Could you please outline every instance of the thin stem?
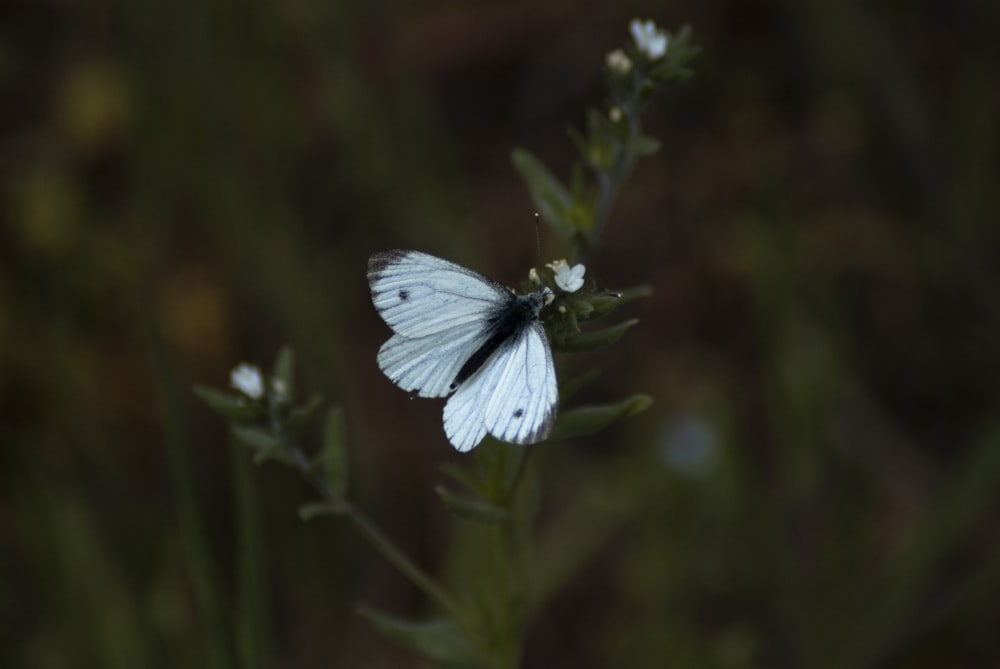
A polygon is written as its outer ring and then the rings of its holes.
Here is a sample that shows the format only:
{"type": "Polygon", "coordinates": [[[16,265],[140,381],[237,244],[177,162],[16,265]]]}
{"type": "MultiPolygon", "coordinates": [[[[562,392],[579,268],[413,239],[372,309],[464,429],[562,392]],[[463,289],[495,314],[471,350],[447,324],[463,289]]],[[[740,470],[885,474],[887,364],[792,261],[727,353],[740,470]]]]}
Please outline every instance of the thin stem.
{"type": "Polygon", "coordinates": [[[533,450],[533,444],[529,444],[519,449],[519,459],[514,474],[506,491],[503,503],[509,507],[511,503],[525,471],[527,467],[527,463],[533,450]]]}
{"type": "MultiPolygon", "coordinates": [[[[617,143],[614,149],[614,157],[610,168],[606,171],[598,172],[598,195],[595,208],[593,233],[586,240],[585,244],[578,245],[576,252],[576,260],[586,261],[594,243],[599,239],[610,216],[611,209],[623,182],[630,172],[636,161],[636,157],[625,143],[617,143]]],[[[641,131],[640,119],[636,103],[630,100],[619,104],[628,122],[630,140],[640,135],[641,131]]]]}
{"type": "Polygon", "coordinates": [[[450,595],[404,553],[365,515],[333,490],[326,481],[312,473],[307,459],[300,449],[293,446],[290,450],[300,471],[318,493],[328,502],[349,518],[360,532],[375,548],[383,557],[453,618],[457,622],[465,626],[465,610],[450,595]]]}
{"type": "Polygon", "coordinates": [[[526,622],[525,617],[525,589],[523,546],[520,545],[520,537],[515,528],[513,506],[515,496],[525,473],[529,459],[534,450],[533,444],[517,449],[518,457],[515,469],[506,489],[501,503],[509,510],[508,520],[498,529],[504,563],[503,571],[508,599],[506,610],[506,635],[509,642],[505,652],[505,667],[518,667],[523,647],[526,622]]]}

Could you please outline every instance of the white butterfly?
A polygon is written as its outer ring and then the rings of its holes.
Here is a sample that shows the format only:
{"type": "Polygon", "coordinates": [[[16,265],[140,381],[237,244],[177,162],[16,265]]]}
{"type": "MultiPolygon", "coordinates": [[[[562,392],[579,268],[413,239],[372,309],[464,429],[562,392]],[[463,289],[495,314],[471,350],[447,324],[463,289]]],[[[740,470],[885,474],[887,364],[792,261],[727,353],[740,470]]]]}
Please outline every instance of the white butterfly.
{"type": "Polygon", "coordinates": [[[417,251],[395,250],[373,254],[368,263],[368,278],[375,308],[394,333],[380,348],[377,358],[380,369],[399,387],[423,397],[450,397],[444,408],[444,431],[456,449],[465,453],[478,445],[487,433],[500,440],[520,444],[536,443],[546,438],[552,428],[558,404],[558,390],[551,350],[537,312],[552,298],[548,288],[519,297],[499,283],[457,264],[417,251]]]}

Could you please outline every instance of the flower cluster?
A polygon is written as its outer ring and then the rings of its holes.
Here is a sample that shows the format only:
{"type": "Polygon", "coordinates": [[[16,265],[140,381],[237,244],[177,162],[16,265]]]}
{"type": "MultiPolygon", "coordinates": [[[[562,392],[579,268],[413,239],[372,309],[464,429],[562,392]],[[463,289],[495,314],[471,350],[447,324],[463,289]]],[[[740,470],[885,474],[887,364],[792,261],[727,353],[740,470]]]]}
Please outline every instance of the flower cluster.
{"type": "Polygon", "coordinates": [[[656,60],[663,57],[666,52],[668,44],[668,36],[658,28],[651,19],[644,22],[634,18],[630,25],[630,31],[635,41],[637,48],[651,60],[656,60]]]}

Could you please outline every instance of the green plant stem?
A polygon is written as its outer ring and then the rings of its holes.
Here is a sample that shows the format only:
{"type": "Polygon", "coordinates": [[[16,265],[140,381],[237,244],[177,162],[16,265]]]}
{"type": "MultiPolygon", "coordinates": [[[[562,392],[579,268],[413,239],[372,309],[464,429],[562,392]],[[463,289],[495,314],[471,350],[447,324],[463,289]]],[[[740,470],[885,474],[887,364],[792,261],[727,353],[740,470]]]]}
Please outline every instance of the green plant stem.
{"type": "Polygon", "coordinates": [[[267,666],[270,654],[267,618],[268,606],[264,575],[265,563],[258,492],[251,462],[246,456],[246,449],[234,439],[230,439],[231,464],[234,492],[234,506],[236,517],[237,540],[240,548],[235,557],[238,588],[237,606],[234,612],[234,625],[236,648],[239,655],[241,669],[260,669],[267,666]]]}
{"type": "Polygon", "coordinates": [[[530,444],[516,450],[518,459],[512,476],[505,491],[501,503],[508,509],[508,519],[498,530],[497,537],[500,543],[504,563],[502,571],[505,582],[504,586],[508,599],[505,609],[505,629],[507,642],[503,655],[503,667],[517,667],[523,650],[524,630],[526,625],[525,612],[525,589],[523,547],[519,545],[519,534],[514,526],[515,515],[513,510],[514,500],[535,446],[530,444]]]}
{"type": "Polygon", "coordinates": [[[506,491],[502,503],[509,508],[527,468],[527,464],[531,454],[534,449],[534,444],[528,444],[523,447],[518,449],[519,457],[514,474],[506,491]]]}
{"type": "Polygon", "coordinates": [[[356,527],[381,555],[459,624],[466,626],[466,617],[464,609],[450,595],[393,543],[369,518],[334,491],[324,479],[312,473],[308,461],[302,451],[296,447],[291,447],[290,450],[301,473],[324,499],[353,522],[356,527]]]}
{"type": "MultiPolygon", "coordinates": [[[[609,218],[611,210],[622,184],[635,164],[636,158],[628,148],[627,144],[617,143],[614,149],[614,156],[610,169],[598,173],[598,193],[595,209],[593,231],[577,247],[574,261],[586,262],[591,251],[600,237],[609,218]]],[[[637,106],[633,100],[618,103],[628,122],[630,140],[639,136],[641,132],[640,120],[637,106]]]]}
{"type": "MultiPolygon", "coordinates": [[[[995,492],[1000,482],[1000,420],[989,425],[952,474],[935,504],[930,505],[928,513],[914,534],[906,550],[901,552],[892,569],[888,571],[877,597],[862,614],[854,619],[848,636],[837,643],[837,652],[827,667],[856,667],[883,666],[882,658],[889,652],[887,645],[898,635],[905,633],[905,627],[915,614],[931,580],[930,574],[968,539],[976,524],[990,509],[995,500],[995,492]]],[[[988,583],[988,568],[977,565],[970,572],[980,568],[988,583]]]]}
{"type": "Polygon", "coordinates": [[[146,320],[151,351],[165,416],[167,456],[175,499],[177,520],[188,573],[200,612],[204,619],[208,664],[213,667],[232,668],[239,666],[230,628],[228,608],[221,586],[218,566],[213,556],[204,514],[198,501],[185,426],[166,348],[159,325],[150,310],[146,320]]]}

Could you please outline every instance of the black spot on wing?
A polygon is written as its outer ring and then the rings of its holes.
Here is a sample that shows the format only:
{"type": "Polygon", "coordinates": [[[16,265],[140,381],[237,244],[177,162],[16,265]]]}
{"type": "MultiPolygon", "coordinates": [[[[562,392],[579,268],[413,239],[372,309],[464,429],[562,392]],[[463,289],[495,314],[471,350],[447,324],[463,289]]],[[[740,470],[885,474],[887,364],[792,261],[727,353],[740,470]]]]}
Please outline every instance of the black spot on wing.
{"type": "Polygon", "coordinates": [[[514,412],[513,417],[517,419],[521,418],[523,415],[524,411],[521,407],[514,412]]]}
{"type": "Polygon", "coordinates": [[[409,298],[409,291],[405,289],[401,289],[398,293],[398,296],[400,300],[406,302],[409,298]]]}

